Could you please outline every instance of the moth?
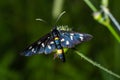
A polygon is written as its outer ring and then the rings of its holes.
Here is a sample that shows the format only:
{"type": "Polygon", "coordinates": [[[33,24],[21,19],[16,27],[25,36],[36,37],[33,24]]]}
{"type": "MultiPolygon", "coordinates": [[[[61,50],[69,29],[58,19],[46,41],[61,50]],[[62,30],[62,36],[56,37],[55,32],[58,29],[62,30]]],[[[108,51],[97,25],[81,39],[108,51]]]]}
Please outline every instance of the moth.
{"type": "Polygon", "coordinates": [[[56,52],[54,56],[55,58],[58,57],[61,61],[65,62],[65,57],[63,48],[74,48],[75,46],[76,45],[89,40],[92,38],[92,35],[84,33],[75,32],[73,31],[69,28],[67,27],[69,26],[56,26],[48,33],[32,44],[30,45],[26,48],[25,47],[24,51],[20,54],[26,56],[31,56],[36,54],[40,54],[44,53],[45,54],[49,54],[56,50],[56,52]]]}

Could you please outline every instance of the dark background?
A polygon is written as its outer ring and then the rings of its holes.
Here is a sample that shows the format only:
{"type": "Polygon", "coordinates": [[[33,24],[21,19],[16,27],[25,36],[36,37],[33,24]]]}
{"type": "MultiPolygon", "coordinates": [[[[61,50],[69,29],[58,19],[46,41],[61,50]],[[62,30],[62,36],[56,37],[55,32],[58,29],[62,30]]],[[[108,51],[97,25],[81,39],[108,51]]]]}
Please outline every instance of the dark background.
{"type": "MultiPolygon", "coordinates": [[[[29,57],[20,56],[19,54],[26,46],[40,38],[42,36],[49,32],[53,27],[53,26],[45,24],[45,23],[34,20],[37,18],[41,18],[45,20],[50,24],[54,24],[56,20],[52,17],[53,5],[54,1],[52,0],[0,0],[0,80],[55,80],[108,80],[116,80],[118,79],[101,70],[92,65],[79,56],[74,52],[75,51],[70,49],[65,53],[66,60],[65,64],[58,59],[54,60],[53,58],[53,54],[47,55],[41,54],[43,55],[37,55],[29,57]]],[[[109,31],[106,27],[100,24],[93,19],[92,13],[91,9],[87,6],[83,0],[65,0],[62,7],[62,12],[64,9],[67,13],[59,20],[58,25],[67,25],[72,28],[76,31],[79,32],[84,33],[88,33],[94,36],[94,37],[91,41],[87,42],[81,44],[76,46],[79,52],[83,53],[85,55],[95,61],[99,63],[103,66],[119,74],[120,74],[120,44],[109,31]]],[[[119,23],[120,21],[120,8],[119,6],[120,0],[112,0],[109,4],[109,6],[110,10],[118,21],[119,23]]],[[[101,2],[97,0],[93,0],[92,3],[99,9],[101,2]]]]}

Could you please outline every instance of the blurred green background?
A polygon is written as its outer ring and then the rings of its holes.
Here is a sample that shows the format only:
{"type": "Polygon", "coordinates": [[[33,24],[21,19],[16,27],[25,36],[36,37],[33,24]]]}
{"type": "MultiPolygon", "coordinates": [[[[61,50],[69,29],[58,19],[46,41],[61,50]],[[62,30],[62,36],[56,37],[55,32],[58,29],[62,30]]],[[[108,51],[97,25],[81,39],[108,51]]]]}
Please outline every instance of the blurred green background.
{"type": "MultiPolygon", "coordinates": [[[[118,79],[101,70],[92,65],[83,59],[74,52],[75,51],[70,49],[65,53],[66,60],[65,64],[58,59],[54,60],[53,58],[53,54],[47,55],[37,55],[28,57],[20,56],[19,54],[26,46],[40,38],[42,36],[49,32],[53,27],[54,26],[48,25],[46,24],[35,20],[36,18],[40,18],[45,20],[50,24],[54,24],[55,22],[56,15],[64,10],[67,12],[63,17],[59,20],[58,25],[67,25],[72,28],[76,31],[79,32],[84,33],[88,33],[94,36],[94,37],[91,41],[80,44],[75,47],[82,53],[93,60],[99,63],[103,66],[119,74],[120,74],[120,43],[114,38],[106,27],[101,25],[94,20],[92,15],[92,11],[90,9],[85,3],[83,0],[61,0],[62,2],[57,2],[60,1],[60,0],[54,1],[56,0],[0,0],[0,80],[116,80],[118,79]],[[57,8],[60,4],[61,8],[57,8]]],[[[120,22],[120,8],[119,6],[120,0],[113,0],[109,2],[109,6],[110,10],[119,22],[120,22]]],[[[99,9],[100,9],[101,0],[91,0],[94,5],[99,9]]]]}

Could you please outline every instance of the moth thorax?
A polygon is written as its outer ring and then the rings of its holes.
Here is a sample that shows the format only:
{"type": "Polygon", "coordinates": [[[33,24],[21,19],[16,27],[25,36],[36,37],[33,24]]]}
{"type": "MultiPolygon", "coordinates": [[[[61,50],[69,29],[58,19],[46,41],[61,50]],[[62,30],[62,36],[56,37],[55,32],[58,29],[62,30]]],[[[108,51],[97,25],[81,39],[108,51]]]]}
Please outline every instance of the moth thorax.
{"type": "Polygon", "coordinates": [[[63,26],[64,25],[60,26],[57,26],[57,30],[69,31],[71,31],[71,27],[70,29],[67,25],[63,26]]]}

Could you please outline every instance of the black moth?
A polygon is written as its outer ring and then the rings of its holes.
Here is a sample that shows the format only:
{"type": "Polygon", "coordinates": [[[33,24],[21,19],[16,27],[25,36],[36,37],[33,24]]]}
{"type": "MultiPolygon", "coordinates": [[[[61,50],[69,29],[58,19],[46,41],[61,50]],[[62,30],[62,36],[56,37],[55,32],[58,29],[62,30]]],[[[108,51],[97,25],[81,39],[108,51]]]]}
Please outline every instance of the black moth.
{"type": "Polygon", "coordinates": [[[76,47],[74,46],[82,42],[90,40],[92,37],[92,35],[83,33],[75,32],[71,30],[71,29],[66,26],[62,26],[56,27],[56,26],[50,31],[52,32],[50,32],[44,36],[40,38],[40,39],[29,46],[20,54],[26,56],[30,56],[32,55],[46,53],[44,54],[49,54],[56,50],[57,51],[55,55],[53,56],[55,57],[59,57],[60,59],[60,61],[61,59],[64,63],[65,59],[63,48],[65,47],[67,48],[71,48],[76,47]]]}

